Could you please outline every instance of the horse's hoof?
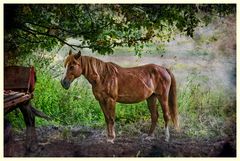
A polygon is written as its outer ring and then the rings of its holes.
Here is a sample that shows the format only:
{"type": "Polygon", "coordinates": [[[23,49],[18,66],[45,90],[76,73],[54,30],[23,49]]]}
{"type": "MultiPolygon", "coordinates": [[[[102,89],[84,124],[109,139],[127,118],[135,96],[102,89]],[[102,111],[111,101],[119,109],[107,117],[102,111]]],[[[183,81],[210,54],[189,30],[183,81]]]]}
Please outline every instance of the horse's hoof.
{"type": "Polygon", "coordinates": [[[110,143],[114,144],[114,139],[107,139],[107,142],[110,143]]]}

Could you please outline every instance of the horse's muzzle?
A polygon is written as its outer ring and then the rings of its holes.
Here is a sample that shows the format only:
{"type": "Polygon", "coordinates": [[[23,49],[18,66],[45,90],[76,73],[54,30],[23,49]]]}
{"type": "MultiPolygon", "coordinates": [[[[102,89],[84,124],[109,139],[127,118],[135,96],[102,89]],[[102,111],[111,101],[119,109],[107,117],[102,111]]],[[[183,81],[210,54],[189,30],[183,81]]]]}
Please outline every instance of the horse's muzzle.
{"type": "Polygon", "coordinates": [[[65,89],[69,89],[71,83],[69,83],[71,82],[64,79],[62,79],[61,82],[62,87],[65,89]]]}

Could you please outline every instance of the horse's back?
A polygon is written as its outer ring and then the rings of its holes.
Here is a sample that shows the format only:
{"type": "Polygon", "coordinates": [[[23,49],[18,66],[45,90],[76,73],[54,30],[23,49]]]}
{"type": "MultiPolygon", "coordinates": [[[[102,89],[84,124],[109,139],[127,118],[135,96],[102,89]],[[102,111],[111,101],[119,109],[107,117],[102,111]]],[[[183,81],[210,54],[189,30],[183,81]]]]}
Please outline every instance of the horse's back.
{"type": "Polygon", "coordinates": [[[139,67],[123,68],[118,68],[118,77],[117,75],[118,83],[118,102],[129,103],[133,103],[142,101],[146,99],[152,95],[155,91],[155,89],[159,87],[159,83],[161,86],[163,80],[168,79],[164,77],[168,77],[170,75],[165,74],[166,70],[165,68],[154,64],[146,64],[148,65],[137,66],[139,67]]]}
{"type": "Polygon", "coordinates": [[[170,76],[165,67],[154,64],[144,64],[146,65],[136,66],[137,67],[122,68],[118,71],[123,71],[119,73],[122,73],[133,74],[141,76],[143,78],[149,79],[149,77],[152,78],[156,77],[156,79],[170,80],[170,76]]]}

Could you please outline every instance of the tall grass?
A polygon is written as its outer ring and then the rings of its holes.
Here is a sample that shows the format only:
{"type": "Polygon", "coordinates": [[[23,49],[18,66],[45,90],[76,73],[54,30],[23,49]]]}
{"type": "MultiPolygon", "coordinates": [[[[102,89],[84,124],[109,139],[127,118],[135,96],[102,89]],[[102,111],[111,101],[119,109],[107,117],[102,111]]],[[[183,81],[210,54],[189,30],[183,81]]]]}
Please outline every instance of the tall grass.
{"type": "MultiPolygon", "coordinates": [[[[209,137],[220,136],[224,135],[225,122],[230,118],[235,117],[236,103],[234,100],[234,92],[227,88],[223,86],[216,81],[216,87],[212,88],[205,84],[208,82],[201,76],[195,74],[191,74],[187,79],[186,84],[179,88],[178,104],[179,104],[180,119],[183,128],[188,135],[196,137],[204,137],[208,136],[209,137]]],[[[233,124],[236,122],[232,122],[233,124]]]]}
{"type": "MultiPolygon", "coordinates": [[[[74,83],[69,90],[63,89],[60,83],[60,80],[51,78],[51,75],[45,74],[39,74],[38,77],[39,81],[36,85],[35,96],[32,102],[35,106],[43,111],[52,118],[52,123],[58,125],[85,125],[89,126],[94,124],[98,125],[102,123],[103,117],[97,101],[95,100],[90,88],[88,84],[84,83],[78,86],[74,83]]],[[[39,119],[39,124],[49,124],[45,121],[41,122],[39,119]]]]}

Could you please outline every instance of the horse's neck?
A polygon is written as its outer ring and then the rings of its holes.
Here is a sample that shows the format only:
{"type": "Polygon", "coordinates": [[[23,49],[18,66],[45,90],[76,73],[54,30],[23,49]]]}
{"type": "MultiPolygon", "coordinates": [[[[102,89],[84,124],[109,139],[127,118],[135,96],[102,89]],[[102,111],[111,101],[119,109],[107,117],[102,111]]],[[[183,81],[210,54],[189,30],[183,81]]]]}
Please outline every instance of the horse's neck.
{"type": "Polygon", "coordinates": [[[81,58],[81,62],[83,70],[83,73],[82,73],[88,81],[92,84],[100,83],[107,77],[116,75],[117,72],[118,74],[118,68],[120,68],[112,63],[106,63],[98,59],[91,57],[86,56],[82,56],[81,58]]]}
{"type": "Polygon", "coordinates": [[[100,64],[104,65],[104,61],[103,63],[102,61],[95,58],[90,57],[86,56],[82,56],[81,59],[81,64],[83,72],[82,74],[83,74],[88,81],[92,84],[92,83],[96,83],[96,82],[99,78],[102,72],[103,72],[102,67],[100,64]]]}

